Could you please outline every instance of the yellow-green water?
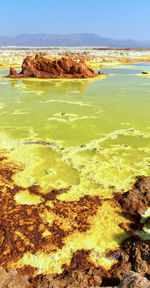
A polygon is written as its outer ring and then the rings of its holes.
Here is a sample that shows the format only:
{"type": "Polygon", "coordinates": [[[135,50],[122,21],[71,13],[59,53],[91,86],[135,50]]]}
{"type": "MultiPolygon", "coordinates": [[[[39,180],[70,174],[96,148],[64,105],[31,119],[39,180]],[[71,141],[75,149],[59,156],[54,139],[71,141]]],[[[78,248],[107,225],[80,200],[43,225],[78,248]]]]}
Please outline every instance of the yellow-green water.
{"type": "MultiPolygon", "coordinates": [[[[26,80],[11,80],[0,76],[0,147],[10,149],[10,159],[22,164],[23,169],[13,176],[16,184],[28,190],[16,193],[15,200],[18,204],[37,205],[44,201],[41,195],[31,195],[27,188],[32,185],[40,185],[43,189],[41,193],[47,193],[47,188],[63,188],[71,186],[68,192],[58,195],[57,200],[61,201],[62,205],[66,202],[77,201],[86,195],[95,196],[100,196],[101,199],[112,198],[114,191],[121,191],[129,189],[135,180],[135,176],[140,174],[150,175],[150,78],[139,76],[142,71],[150,71],[149,64],[144,63],[140,64],[121,66],[120,68],[104,69],[109,75],[100,77],[90,80],[26,80]],[[38,141],[50,142],[50,145],[38,144],[38,141]]],[[[62,250],[58,249],[56,254],[60,262],[53,272],[60,272],[62,265],[71,259],[72,248],[74,252],[80,249],[90,249],[98,252],[101,256],[98,261],[98,265],[104,263],[105,251],[109,249],[115,249],[127,235],[118,223],[127,222],[108,201],[100,207],[95,217],[89,216],[91,227],[87,232],[81,233],[75,229],[64,241],[64,246],[62,250]],[[77,244],[76,238],[80,239],[77,244]]],[[[39,260],[35,261],[34,255],[25,254],[18,264],[14,263],[10,267],[29,265],[40,268],[45,274],[48,268],[41,268],[47,265],[51,268],[54,254],[38,254],[39,260]]],[[[56,214],[49,214],[48,209],[41,217],[46,221],[58,221],[59,225],[68,231],[71,224],[72,218],[64,219],[56,214]]],[[[7,70],[1,70],[1,76],[9,74],[7,70]]],[[[57,205],[52,201],[49,205],[57,205]]]]}
{"type": "MultiPolygon", "coordinates": [[[[103,70],[110,75],[100,77],[91,81],[85,80],[12,80],[4,78],[0,78],[0,129],[1,134],[6,135],[10,139],[18,140],[20,143],[27,142],[43,141],[57,143],[58,146],[50,148],[40,147],[38,151],[41,161],[32,173],[37,181],[44,180],[60,186],[64,181],[64,185],[74,185],[75,191],[77,186],[81,185],[82,178],[88,180],[87,190],[93,184],[95,187],[93,193],[97,190],[97,185],[114,185],[120,188],[126,188],[126,184],[134,175],[141,174],[149,174],[150,170],[150,160],[149,156],[150,142],[150,79],[136,75],[142,72],[150,70],[150,66],[146,63],[122,66],[118,68],[109,69],[109,68],[103,70]],[[49,170],[53,164],[53,171],[49,170]],[[63,151],[59,148],[65,148],[63,151]]],[[[7,74],[8,71],[1,70],[2,75],[7,74]]],[[[83,189],[82,193],[85,194],[83,189]]]]}

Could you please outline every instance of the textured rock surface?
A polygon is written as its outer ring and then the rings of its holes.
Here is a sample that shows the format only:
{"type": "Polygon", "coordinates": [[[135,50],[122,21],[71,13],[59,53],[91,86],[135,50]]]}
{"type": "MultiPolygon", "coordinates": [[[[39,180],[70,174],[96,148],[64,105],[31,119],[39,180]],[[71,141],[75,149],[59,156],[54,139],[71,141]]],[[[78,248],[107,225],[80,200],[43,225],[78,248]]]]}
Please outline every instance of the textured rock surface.
{"type": "Polygon", "coordinates": [[[43,277],[42,281],[38,283],[38,285],[34,287],[43,288],[41,287],[49,288],[47,287],[56,288],[58,287],[63,288],[72,288],[79,287],[77,288],[83,287],[81,288],[94,287],[103,287],[103,285],[110,285],[115,288],[116,287],[111,285],[119,285],[120,281],[118,278],[112,278],[107,280],[107,272],[101,267],[95,267],[92,263],[88,261],[89,252],[88,251],[80,250],[75,253],[72,259],[70,266],[66,266],[63,268],[65,268],[63,273],[58,275],[52,275],[43,277]]]}
{"type": "Polygon", "coordinates": [[[94,282],[87,282],[86,278],[86,276],[84,280],[83,275],[83,274],[79,272],[76,272],[77,275],[78,273],[78,280],[81,276],[80,282],[79,280],[77,281],[74,279],[77,278],[73,273],[72,278],[70,276],[72,275],[68,275],[68,279],[63,280],[54,279],[53,277],[49,276],[44,277],[42,281],[38,284],[37,288],[76,288],[74,287],[83,288],[91,287],[114,288],[150,288],[150,282],[147,278],[142,276],[140,273],[136,273],[132,271],[126,271],[122,273],[122,279],[119,285],[120,286],[101,286],[101,283],[100,283],[95,286],[94,282]]]}
{"type": "MultiPolygon", "coordinates": [[[[7,273],[1,266],[0,269],[0,273],[1,279],[0,284],[0,288],[76,288],[74,287],[83,288],[91,287],[114,288],[150,288],[150,281],[145,277],[144,277],[139,273],[138,273],[131,271],[124,271],[122,274],[122,279],[119,285],[120,286],[105,286],[101,285],[101,280],[99,283],[99,278],[97,275],[97,280],[96,282],[93,278],[92,271],[91,269],[87,269],[83,271],[79,270],[80,271],[75,271],[68,273],[62,277],[63,276],[49,276],[39,277],[38,281],[36,283],[36,281],[32,284],[28,282],[28,277],[26,276],[20,276],[17,271],[11,270],[10,269],[7,273]]],[[[95,275],[95,280],[96,278],[96,273],[95,275]]]]}
{"type": "Polygon", "coordinates": [[[86,277],[84,281],[83,280],[83,275],[79,272],[75,272],[78,274],[78,278],[80,278],[79,276],[81,275],[81,282],[79,281],[77,282],[74,277],[74,275],[72,275],[72,282],[71,280],[71,276],[69,280],[69,274],[68,277],[68,281],[66,280],[62,280],[54,279],[53,277],[49,276],[44,277],[42,281],[38,284],[37,288],[76,288],[74,287],[83,288],[91,287],[114,288],[150,288],[150,282],[147,278],[142,276],[140,273],[136,273],[132,271],[126,271],[122,273],[122,279],[119,285],[120,286],[101,286],[101,284],[100,283],[95,286],[94,282],[91,281],[91,283],[86,281],[86,277]]]}
{"type": "Polygon", "coordinates": [[[36,55],[35,58],[31,56],[27,56],[24,60],[22,66],[22,70],[19,74],[14,68],[10,68],[10,72],[9,77],[14,78],[27,78],[31,77],[36,78],[41,78],[45,79],[52,78],[78,78],[76,79],[85,78],[90,78],[98,76],[99,75],[94,72],[94,70],[88,67],[87,66],[83,60],[79,61],[79,62],[72,59],[63,57],[59,59],[51,60],[39,55],[36,55]]]}
{"type": "Polygon", "coordinates": [[[28,281],[28,276],[20,276],[17,271],[13,270],[8,270],[8,272],[6,272],[1,266],[0,268],[0,288],[26,288],[30,287],[30,283],[28,281]]]}
{"type": "Polygon", "coordinates": [[[98,286],[96,287],[100,287],[100,283],[97,283],[97,285],[95,285],[93,280],[90,280],[90,274],[88,275],[87,273],[87,275],[81,271],[74,271],[74,272],[67,275],[66,276],[64,279],[59,278],[55,278],[51,276],[47,276],[43,278],[42,282],[38,284],[37,288],[43,288],[41,287],[48,288],[71,288],[80,287],[84,288],[98,286]]]}
{"type": "Polygon", "coordinates": [[[80,287],[84,288],[91,287],[98,287],[101,285],[102,281],[102,275],[104,275],[104,272],[102,268],[97,268],[93,265],[87,259],[89,255],[88,251],[80,250],[75,253],[72,259],[70,266],[65,265],[64,270],[65,271],[61,274],[45,276],[43,278],[35,287],[42,288],[42,287],[46,288],[50,287],[51,288],[71,288],[80,287]]]}
{"type": "Polygon", "coordinates": [[[150,283],[146,278],[141,276],[140,273],[136,273],[132,271],[125,271],[123,274],[123,278],[118,288],[150,288],[150,283]]]}
{"type": "Polygon", "coordinates": [[[129,258],[128,262],[130,262],[131,268],[133,271],[141,273],[142,275],[146,275],[150,280],[150,240],[143,240],[139,238],[141,237],[135,236],[131,236],[131,237],[127,239],[122,243],[122,247],[126,255],[128,255],[129,258]]]}
{"type": "Polygon", "coordinates": [[[124,212],[129,215],[134,216],[139,216],[146,211],[150,203],[150,177],[140,176],[137,177],[137,181],[134,185],[133,189],[130,190],[124,193],[125,194],[116,193],[115,197],[116,199],[120,204],[122,208],[123,212],[124,212]]]}

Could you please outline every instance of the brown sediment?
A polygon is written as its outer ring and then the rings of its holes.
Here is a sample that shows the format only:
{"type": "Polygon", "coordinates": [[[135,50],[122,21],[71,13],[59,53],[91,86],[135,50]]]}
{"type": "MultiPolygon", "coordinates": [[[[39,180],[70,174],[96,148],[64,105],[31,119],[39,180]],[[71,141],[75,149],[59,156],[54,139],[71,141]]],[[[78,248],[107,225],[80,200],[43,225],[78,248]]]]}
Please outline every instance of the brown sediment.
{"type": "MultiPolygon", "coordinates": [[[[33,185],[26,188],[16,185],[14,175],[23,168],[16,165],[10,162],[5,153],[1,153],[0,164],[0,255],[0,265],[4,268],[8,270],[10,263],[20,260],[27,251],[34,255],[39,251],[49,254],[54,253],[59,249],[62,249],[65,243],[65,239],[75,231],[82,233],[90,229],[91,224],[90,217],[96,214],[99,208],[102,204],[102,200],[97,196],[90,196],[86,195],[77,201],[73,201],[67,202],[59,200],[57,196],[68,191],[70,187],[59,189],[51,189],[45,193],[40,185],[33,185]],[[41,202],[35,205],[19,204],[15,198],[18,193],[27,191],[32,195],[37,195],[41,197],[41,202]],[[52,222],[47,222],[46,214],[55,215],[52,222]],[[45,229],[49,232],[47,236],[43,236],[45,229]]],[[[123,277],[121,273],[126,270],[132,270],[135,272],[141,273],[142,277],[146,277],[150,280],[150,240],[143,240],[138,236],[132,236],[133,229],[138,229],[142,230],[142,224],[140,222],[140,214],[145,212],[149,203],[150,181],[150,177],[138,176],[133,188],[123,194],[116,194],[114,199],[105,199],[105,201],[112,201],[112,205],[116,206],[120,205],[122,208],[122,212],[126,213],[128,217],[132,217],[132,225],[128,227],[125,223],[119,223],[123,229],[132,235],[122,242],[121,248],[114,251],[108,251],[106,257],[117,260],[117,263],[107,270],[100,266],[97,268],[90,258],[91,250],[78,250],[74,253],[70,264],[66,264],[62,266],[63,272],[60,274],[52,274],[49,270],[50,276],[39,275],[33,278],[38,269],[29,265],[25,265],[17,269],[18,277],[29,276],[29,281],[23,280],[26,286],[19,287],[60,287],[64,288],[104,286],[111,286],[124,287],[121,283],[123,277]]],[[[4,271],[6,279],[9,272],[4,271]]],[[[21,280],[26,278],[17,278],[21,280]]]]}
{"type": "MultiPolygon", "coordinates": [[[[47,193],[43,193],[42,188],[38,185],[33,185],[27,188],[16,185],[14,180],[14,176],[21,168],[14,165],[5,157],[2,157],[0,164],[0,208],[0,265],[6,269],[10,267],[10,263],[15,262],[22,258],[25,253],[28,252],[35,255],[41,248],[44,253],[52,253],[63,247],[65,238],[76,230],[83,232],[87,231],[90,227],[90,222],[89,217],[95,215],[101,203],[99,197],[85,196],[78,201],[66,202],[58,200],[57,196],[62,193],[65,193],[71,188],[69,187],[62,189],[50,189],[47,193]],[[41,196],[41,203],[35,205],[19,204],[16,200],[16,196],[21,192],[26,193],[27,190],[32,195],[37,195],[41,196]],[[46,215],[54,218],[52,222],[47,222],[46,215]],[[48,235],[44,237],[43,233],[48,230],[48,235]]],[[[26,267],[20,269],[22,274],[24,270],[30,272],[29,274],[33,276],[36,268],[28,269],[26,267]]]]}
{"type": "Polygon", "coordinates": [[[22,70],[19,74],[14,68],[10,67],[10,73],[8,77],[13,78],[34,78],[47,79],[51,78],[55,79],[70,78],[68,79],[78,78],[76,79],[85,78],[91,78],[95,77],[99,75],[94,72],[94,70],[88,67],[87,66],[83,60],[82,60],[78,62],[70,58],[67,58],[63,57],[59,59],[51,60],[39,55],[36,55],[34,59],[32,56],[27,56],[24,60],[22,66],[22,70]]]}

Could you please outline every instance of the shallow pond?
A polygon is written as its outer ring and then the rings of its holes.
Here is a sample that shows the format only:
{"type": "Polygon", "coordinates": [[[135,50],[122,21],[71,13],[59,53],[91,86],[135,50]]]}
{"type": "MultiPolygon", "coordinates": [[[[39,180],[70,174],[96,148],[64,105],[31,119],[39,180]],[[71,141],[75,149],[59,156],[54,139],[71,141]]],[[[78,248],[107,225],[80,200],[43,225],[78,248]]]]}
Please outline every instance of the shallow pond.
{"type": "MultiPolygon", "coordinates": [[[[14,178],[17,184],[26,188],[33,185],[41,185],[45,194],[48,187],[59,188],[69,187],[68,191],[57,196],[57,200],[66,203],[79,200],[88,195],[93,197],[98,196],[102,199],[111,199],[114,192],[127,190],[131,187],[136,175],[150,175],[150,78],[141,76],[141,71],[150,71],[149,63],[120,66],[116,68],[106,68],[101,69],[109,75],[89,80],[48,80],[28,79],[20,80],[3,78],[8,74],[8,70],[0,70],[0,123],[1,147],[10,149],[10,161],[18,161],[24,165],[24,171],[17,172],[14,178]]],[[[65,244],[64,248],[58,252],[57,259],[61,259],[59,266],[53,268],[55,273],[61,271],[61,265],[71,260],[71,253],[80,249],[88,249],[102,253],[107,249],[115,249],[126,235],[118,225],[123,220],[109,203],[104,203],[97,215],[91,219],[92,228],[84,234],[77,232],[71,234],[65,243],[71,243],[69,247],[65,244]],[[107,229],[108,234],[103,239],[103,233],[107,229]],[[77,245],[76,241],[77,236],[79,240],[77,245]]],[[[43,261],[40,267],[37,260],[30,255],[24,256],[22,262],[18,262],[18,267],[29,264],[40,269],[46,273],[45,265],[51,267],[54,260],[54,255],[42,257],[40,253],[38,260],[43,261]],[[48,261],[46,265],[44,261],[48,261]]],[[[19,204],[35,205],[44,201],[39,197],[31,197],[28,192],[22,192],[14,197],[19,204]]],[[[106,259],[101,257],[97,265],[108,264],[106,259]]],[[[69,229],[69,224],[64,224],[63,229],[69,229]]],[[[92,254],[91,258],[96,260],[96,254],[92,254]]]]}
{"type": "MultiPolygon", "coordinates": [[[[102,68],[109,76],[101,76],[90,81],[86,80],[20,80],[0,78],[0,130],[1,134],[5,134],[8,138],[17,140],[21,143],[43,141],[57,143],[59,146],[77,154],[81,158],[90,159],[90,161],[97,159],[101,164],[99,169],[100,174],[96,175],[98,182],[103,182],[103,171],[106,177],[108,173],[110,178],[117,177],[120,167],[123,180],[130,174],[149,174],[149,153],[150,119],[149,115],[150,109],[150,78],[142,77],[138,75],[143,71],[150,71],[149,63],[142,63],[121,66],[118,68],[102,68]]],[[[7,70],[0,70],[1,75],[8,74],[7,70]]]]}

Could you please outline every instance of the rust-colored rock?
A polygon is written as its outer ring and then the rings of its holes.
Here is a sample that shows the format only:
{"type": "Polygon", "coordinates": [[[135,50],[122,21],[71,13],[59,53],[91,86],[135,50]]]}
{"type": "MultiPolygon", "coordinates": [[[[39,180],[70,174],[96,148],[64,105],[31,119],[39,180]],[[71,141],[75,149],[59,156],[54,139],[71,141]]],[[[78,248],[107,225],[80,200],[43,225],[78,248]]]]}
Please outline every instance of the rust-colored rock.
{"type": "Polygon", "coordinates": [[[147,209],[147,208],[150,204],[150,177],[140,176],[137,177],[137,181],[134,185],[133,189],[132,189],[128,191],[123,194],[117,193],[115,194],[115,198],[120,204],[124,213],[133,217],[140,217],[140,214],[144,213],[147,209]]]}
{"type": "Polygon", "coordinates": [[[8,77],[13,78],[31,78],[29,77],[47,79],[52,78],[56,79],[67,78],[78,78],[76,79],[85,78],[90,78],[98,76],[99,75],[94,72],[94,70],[88,67],[87,66],[83,60],[79,61],[74,60],[71,58],[67,58],[63,57],[59,59],[51,60],[39,55],[36,55],[35,58],[31,56],[27,56],[24,60],[22,66],[22,70],[19,74],[14,68],[10,68],[10,73],[8,77]]]}
{"type": "Polygon", "coordinates": [[[15,68],[11,67],[10,68],[10,77],[14,78],[17,77],[18,74],[15,68]]]}

